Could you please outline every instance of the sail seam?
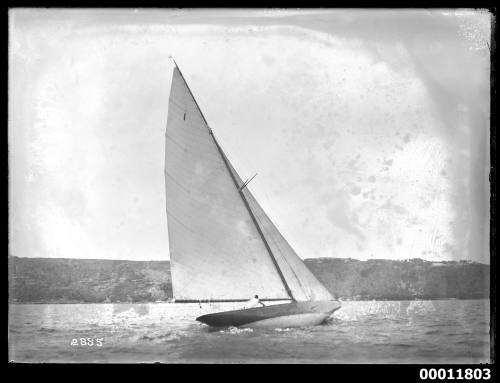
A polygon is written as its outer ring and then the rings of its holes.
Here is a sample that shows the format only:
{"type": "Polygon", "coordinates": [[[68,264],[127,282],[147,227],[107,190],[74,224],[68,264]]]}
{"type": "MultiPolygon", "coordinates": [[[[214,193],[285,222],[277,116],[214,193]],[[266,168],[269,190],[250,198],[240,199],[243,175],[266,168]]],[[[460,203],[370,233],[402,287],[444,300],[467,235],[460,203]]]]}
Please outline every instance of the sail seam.
{"type": "MultiPolygon", "coordinates": [[[[177,145],[175,141],[169,136],[166,137],[173,143],[176,144],[176,147],[189,155],[192,156],[196,155],[197,156],[202,157],[209,160],[213,160],[215,154],[208,153],[210,154],[205,153],[201,153],[194,150],[189,150],[181,146],[177,145]]],[[[193,144],[194,140],[190,143],[193,144]]]]}
{"type": "Polygon", "coordinates": [[[187,152],[187,149],[178,143],[168,134],[166,134],[166,137],[169,139],[181,149],[185,152],[187,152]]]}
{"type": "Polygon", "coordinates": [[[178,181],[167,171],[165,169],[165,175],[167,176],[174,181],[175,184],[181,188],[187,193],[190,194],[190,190],[185,187],[178,181]]]}

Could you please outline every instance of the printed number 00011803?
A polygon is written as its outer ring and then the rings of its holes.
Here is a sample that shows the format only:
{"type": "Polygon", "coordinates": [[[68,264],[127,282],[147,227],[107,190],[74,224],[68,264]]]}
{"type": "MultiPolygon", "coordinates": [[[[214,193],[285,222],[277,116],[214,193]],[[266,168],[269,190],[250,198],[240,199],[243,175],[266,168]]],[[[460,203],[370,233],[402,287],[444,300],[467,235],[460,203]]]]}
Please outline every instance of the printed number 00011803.
{"type": "Polygon", "coordinates": [[[491,370],[488,368],[469,368],[465,369],[457,368],[456,369],[452,368],[447,369],[441,368],[437,369],[433,368],[428,369],[426,368],[422,368],[419,373],[420,379],[423,380],[487,380],[491,379],[491,370]]]}

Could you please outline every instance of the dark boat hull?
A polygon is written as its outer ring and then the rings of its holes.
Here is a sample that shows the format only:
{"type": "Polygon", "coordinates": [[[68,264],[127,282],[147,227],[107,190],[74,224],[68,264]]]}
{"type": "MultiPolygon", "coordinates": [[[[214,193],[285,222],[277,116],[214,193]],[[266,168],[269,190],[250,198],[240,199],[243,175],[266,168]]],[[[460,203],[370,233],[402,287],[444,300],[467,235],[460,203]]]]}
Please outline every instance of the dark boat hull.
{"type": "Polygon", "coordinates": [[[302,302],[294,302],[247,309],[229,311],[207,314],[195,319],[212,327],[226,327],[230,326],[243,327],[302,327],[316,325],[323,322],[335,311],[341,307],[340,303],[336,301],[306,301],[302,302]]]}

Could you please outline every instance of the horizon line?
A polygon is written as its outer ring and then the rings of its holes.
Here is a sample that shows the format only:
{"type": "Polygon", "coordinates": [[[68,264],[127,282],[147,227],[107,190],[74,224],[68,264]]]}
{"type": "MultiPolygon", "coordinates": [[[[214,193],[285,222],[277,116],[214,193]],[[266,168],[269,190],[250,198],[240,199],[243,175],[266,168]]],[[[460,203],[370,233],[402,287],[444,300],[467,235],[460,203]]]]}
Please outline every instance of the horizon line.
{"type": "MultiPolygon", "coordinates": [[[[381,260],[385,261],[406,262],[404,261],[420,260],[425,262],[434,263],[452,263],[450,262],[458,263],[462,262],[482,264],[490,266],[490,263],[486,263],[477,261],[471,259],[449,260],[429,260],[421,258],[416,257],[412,258],[392,259],[388,258],[377,258],[363,259],[365,260],[349,257],[315,257],[311,258],[305,258],[301,261],[310,260],[339,259],[346,260],[352,260],[361,262],[381,260]]],[[[50,259],[48,260],[57,259],[75,260],[96,261],[114,261],[137,262],[171,262],[170,258],[162,260],[158,259],[141,260],[127,259],[96,258],[80,258],[58,257],[30,257],[24,256],[8,255],[8,258],[37,259],[50,259]]]]}

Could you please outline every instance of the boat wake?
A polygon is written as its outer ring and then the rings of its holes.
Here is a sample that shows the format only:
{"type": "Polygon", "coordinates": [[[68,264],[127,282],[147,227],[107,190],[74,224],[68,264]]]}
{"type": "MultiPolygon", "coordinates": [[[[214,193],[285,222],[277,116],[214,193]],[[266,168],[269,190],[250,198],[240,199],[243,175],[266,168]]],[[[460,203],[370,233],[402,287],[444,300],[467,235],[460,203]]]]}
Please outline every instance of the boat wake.
{"type": "Polygon", "coordinates": [[[167,333],[154,335],[145,334],[141,336],[138,336],[136,340],[141,341],[147,341],[151,342],[160,343],[168,341],[173,341],[181,339],[181,335],[171,332],[167,333]]]}
{"type": "Polygon", "coordinates": [[[219,333],[228,333],[235,334],[248,333],[248,332],[252,333],[254,329],[250,328],[240,328],[232,326],[226,329],[222,330],[219,330],[219,333]]]}

